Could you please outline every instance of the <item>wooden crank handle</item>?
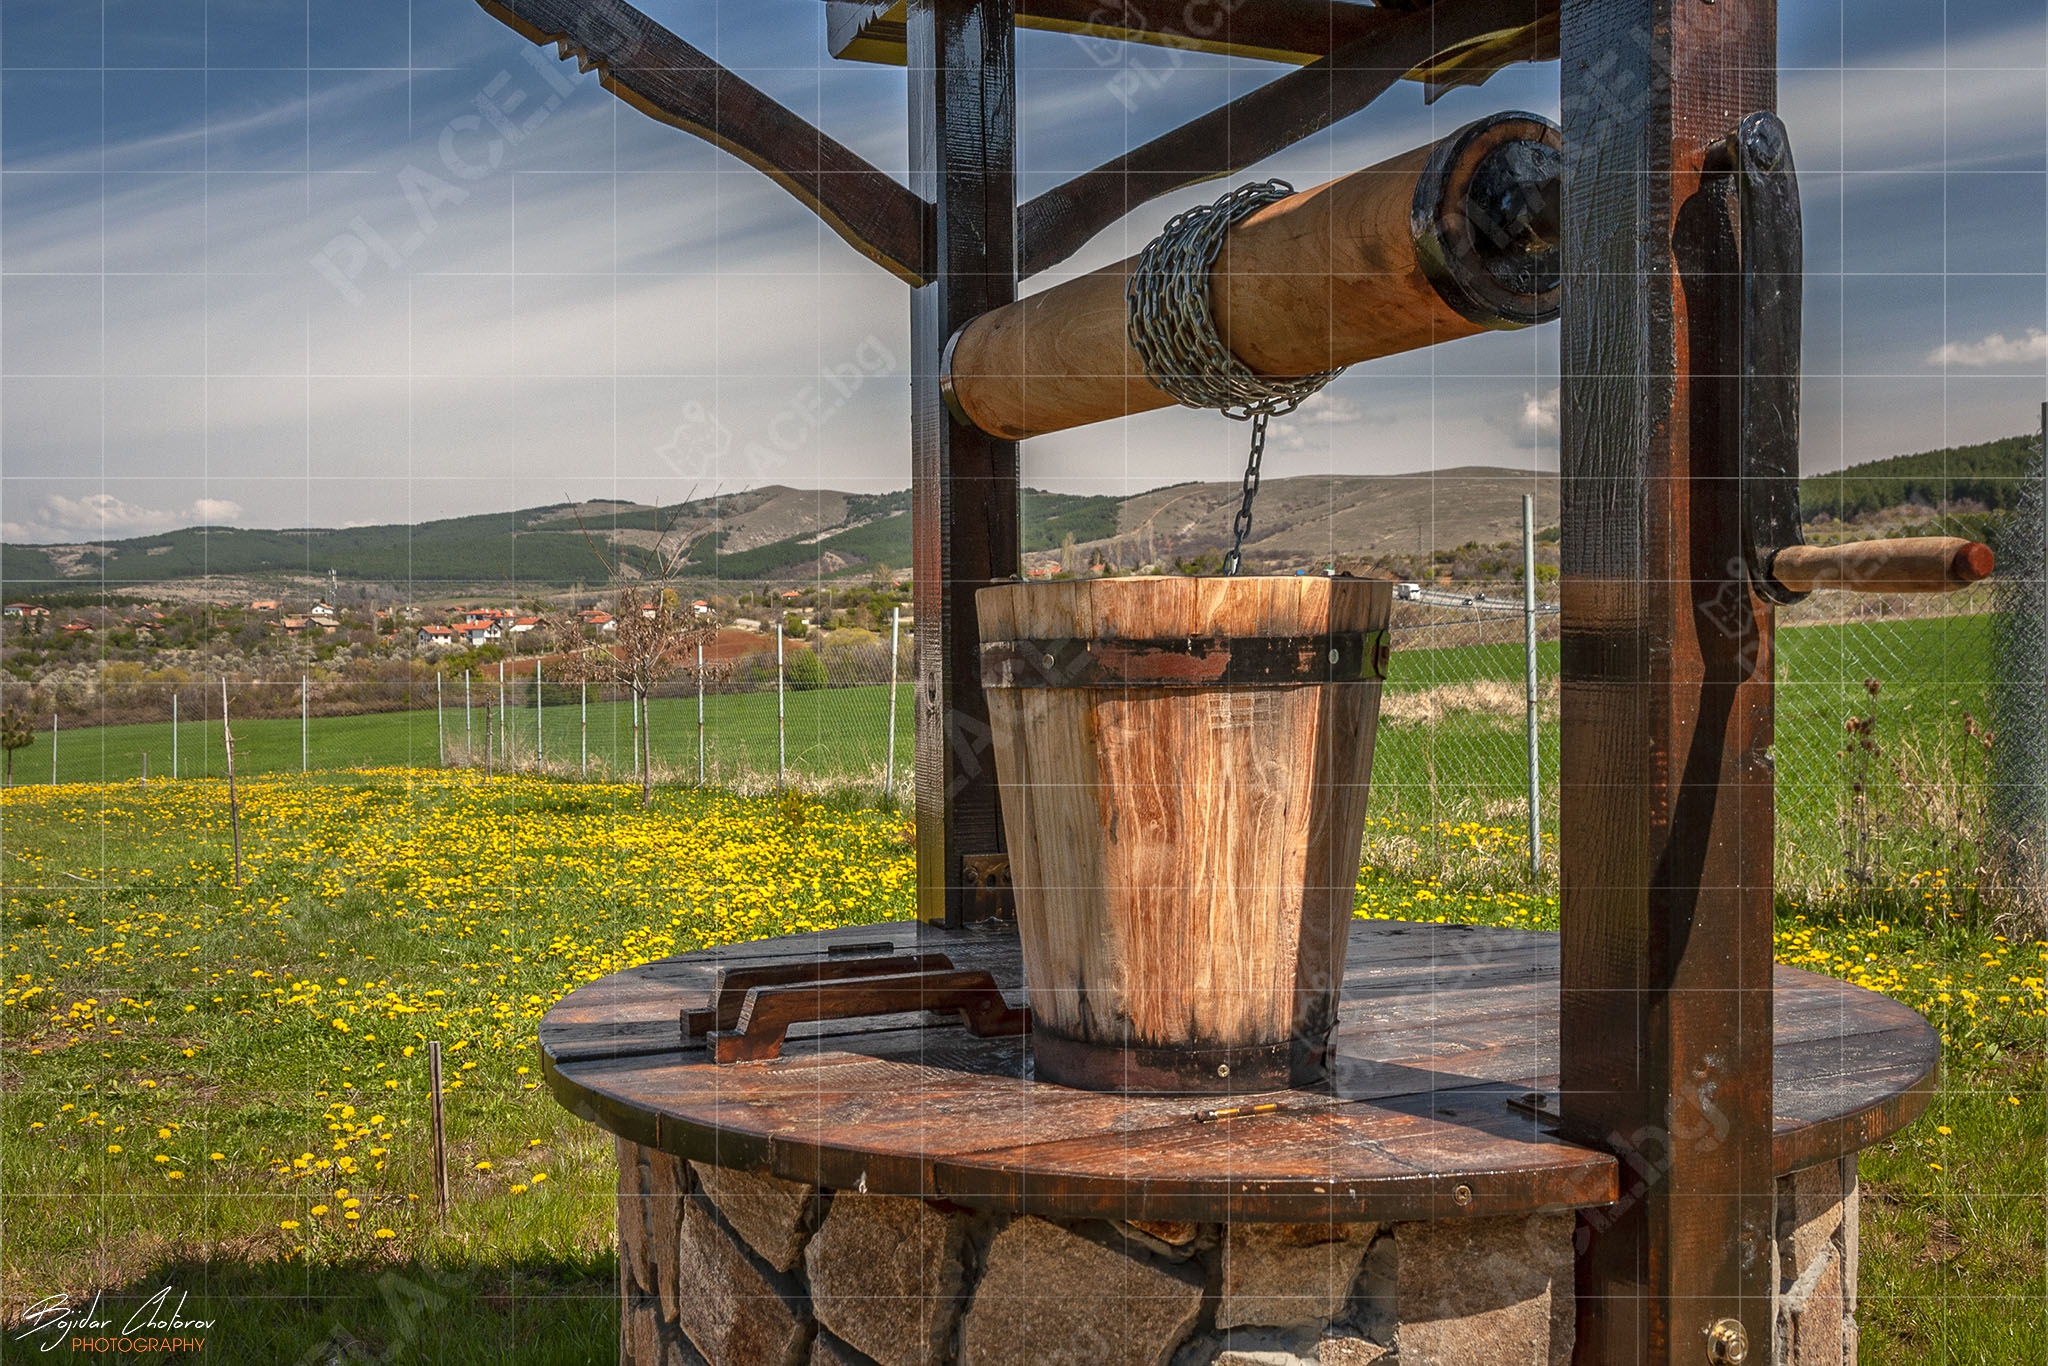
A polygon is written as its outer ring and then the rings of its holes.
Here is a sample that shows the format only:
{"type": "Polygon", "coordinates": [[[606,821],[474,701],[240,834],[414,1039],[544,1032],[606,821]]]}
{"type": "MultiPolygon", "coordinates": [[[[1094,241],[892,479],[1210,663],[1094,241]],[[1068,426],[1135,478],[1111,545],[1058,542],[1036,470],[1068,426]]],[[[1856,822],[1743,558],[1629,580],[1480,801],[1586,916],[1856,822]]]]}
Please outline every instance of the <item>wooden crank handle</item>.
{"type": "Polygon", "coordinates": [[[731,1030],[737,1025],[748,994],[755,987],[809,984],[953,969],[953,963],[946,954],[920,954],[789,963],[720,970],[710,1007],[681,1012],[684,1037],[694,1039],[715,1030],[731,1030]]]}
{"type": "Polygon", "coordinates": [[[1798,594],[1825,588],[1864,593],[1933,593],[1954,591],[1991,576],[1995,563],[1994,552],[1986,545],[1950,536],[1866,541],[1826,546],[1792,546],[1775,552],[1768,564],[1769,575],[1785,588],[1798,594]]]}
{"type": "Polygon", "coordinates": [[[755,987],[749,990],[735,1028],[709,1033],[713,1062],[720,1064],[778,1058],[788,1027],[797,1023],[921,1011],[958,1011],[969,1032],[980,1038],[1028,1034],[1030,1027],[1030,1012],[1010,1006],[987,970],[933,971],[809,984],[755,987]]]}

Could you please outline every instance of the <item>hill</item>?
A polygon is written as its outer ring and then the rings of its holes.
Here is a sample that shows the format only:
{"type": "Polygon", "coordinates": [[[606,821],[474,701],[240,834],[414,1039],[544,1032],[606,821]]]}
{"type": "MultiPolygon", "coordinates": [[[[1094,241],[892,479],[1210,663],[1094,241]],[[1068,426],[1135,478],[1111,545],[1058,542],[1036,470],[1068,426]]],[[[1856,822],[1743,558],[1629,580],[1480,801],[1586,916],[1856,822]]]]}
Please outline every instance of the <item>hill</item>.
{"type": "MultiPolygon", "coordinates": [[[[658,551],[686,547],[686,575],[703,582],[811,579],[907,568],[911,561],[910,492],[859,494],[772,486],[663,508],[613,501],[569,503],[405,525],[277,530],[207,527],[94,543],[0,546],[0,578],[9,597],[212,579],[324,578],[330,569],[345,581],[457,588],[558,587],[603,581],[604,571],[592,539],[635,573],[658,551]]],[[[1556,476],[1475,467],[1416,476],[1269,479],[1261,491],[1248,555],[1267,568],[1290,568],[1335,555],[1370,556],[1398,550],[1510,539],[1516,534],[1520,492],[1535,485],[1545,525],[1556,519],[1556,476]]],[[[1038,562],[1067,553],[1132,565],[1219,552],[1226,545],[1239,491],[1235,481],[1180,486],[1127,497],[1024,491],[1022,538],[1026,556],[1038,562]]]]}
{"type": "MultiPolygon", "coordinates": [[[[129,539],[58,545],[0,545],[0,575],[6,596],[226,578],[258,580],[336,575],[352,582],[462,588],[565,587],[606,577],[592,539],[634,573],[658,550],[686,549],[686,574],[701,582],[811,579],[907,568],[911,560],[910,492],[866,494],[769,486],[662,508],[602,499],[402,525],[279,530],[203,527],[129,539]]],[[[1317,476],[1267,480],[1259,495],[1246,560],[1261,569],[1283,571],[1338,560],[1428,559],[1454,547],[1499,545],[1519,537],[1519,495],[1536,493],[1539,527],[1558,520],[1557,475],[1479,466],[1397,476],[1317,476]]],[[[1226,549],[1240,486],[1234,481],[1177,485],[1124,497],[1024,491],[1022,540],[1028,562],[1167,564],[1216,556],[1226,549]]],[[[1875,460],[1801,480],[1802,505],[1808,522],[1868,520],[1892,510],[2000,510],[2010,506],[2039,446],[2029,435],[1875,460]]]]}
{"type": "Polygon", "coordinates": [[[1803,516],[1810,522],[1824,515],[1846,522],[1901,507],[1948,508],[1997,512],[2012,507],[2041,447],[2038,435],[2019,435],[1976,444],[1872,460],[1801,479],[1800,499],[1803,516]]]}

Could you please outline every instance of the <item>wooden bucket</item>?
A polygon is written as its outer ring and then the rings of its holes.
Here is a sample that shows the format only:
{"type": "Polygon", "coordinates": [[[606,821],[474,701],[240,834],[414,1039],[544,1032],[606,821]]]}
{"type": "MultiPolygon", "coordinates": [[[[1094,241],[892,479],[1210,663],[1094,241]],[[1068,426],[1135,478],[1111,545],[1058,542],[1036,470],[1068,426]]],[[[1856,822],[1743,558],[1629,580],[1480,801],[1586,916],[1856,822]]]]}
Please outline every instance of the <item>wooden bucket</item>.
{"type": "Polygon", "coordinates": [[[1317,1083],[1326,1075],[1358,872],[1391,601],[1391,583],[1328,577],[1114,578],[992,587],[977,594],[982,656],[1040,1079],[1089,1089],[1170,1092],[1248,1091],[1317,1083]]]}

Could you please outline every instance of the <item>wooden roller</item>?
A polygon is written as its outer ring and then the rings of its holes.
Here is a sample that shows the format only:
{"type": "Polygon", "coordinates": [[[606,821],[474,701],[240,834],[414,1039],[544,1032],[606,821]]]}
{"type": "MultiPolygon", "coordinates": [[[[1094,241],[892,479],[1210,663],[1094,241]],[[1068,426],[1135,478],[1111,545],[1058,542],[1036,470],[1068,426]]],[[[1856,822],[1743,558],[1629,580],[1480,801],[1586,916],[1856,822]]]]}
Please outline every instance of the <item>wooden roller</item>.
{"type": "MultiPolygon", "coordinates": [[[[1559,299],[1556,214],[1561,137],[1556,127],[1535,115],[1508,114],[1484,119],[1442,140],[1269,205],[1228,233],[1210,272],[1210,306],[1218,336],[1250,369],[1276,377],[1310,374],[1496,329],[1525,326],[1555,317],[1559,299]]],[[[1126,285],[1135,257],[976,317],[951,339],[942,365],[941,388],[955,417],[995,436],[1019,439],[1172,405],[1175,400],[1152,384],[1128,338],[1126,285]]]]}
{"type": "Polygon", "coordinates": [[[1823,589],[1865,593],[1933,593],[1953,591],[1990,577],[1996,563],[1992,549],[1983,544],[1947,536],[1854,542],[1829,546],[1792,546],[1775,552],[1769,563],[1770,576],[1785,588],[1798,594],[1823,589]]]}

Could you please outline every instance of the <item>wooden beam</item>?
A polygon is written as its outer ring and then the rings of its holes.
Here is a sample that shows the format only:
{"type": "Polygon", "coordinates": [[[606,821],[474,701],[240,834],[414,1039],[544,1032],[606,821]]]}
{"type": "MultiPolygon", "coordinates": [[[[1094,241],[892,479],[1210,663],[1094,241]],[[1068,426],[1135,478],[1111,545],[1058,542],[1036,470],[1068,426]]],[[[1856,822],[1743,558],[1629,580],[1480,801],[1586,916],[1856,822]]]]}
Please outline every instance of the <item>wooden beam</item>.
{"type": "Polygon", "coordinates": [[[1473,43],[1504,44],[1510,60],[1538,60],[1555,53],[1544,46],[1544,34],[1555,35],[1556,0],[1442,0],[1417,12],[1374,11],[1376,19],[1324,58],[1266,84],[1143,145],[1037,196],[1020,208],[1021,273],[1025,278],[1058,263],[1140,204],[1172,191],[1237,172],[1360,110],[1411,73],[1473,43]]]}
{"type": "Polygon", "coordinates": [[[912,285],[928,276],[931,207],[876,167],[623,0],[477,0],[485,11],[536,44],[555,44],[563,57],[575,56],[582,70],[598,69],[603,87],[646,115],[709,141],[764,173],[800,201],[857,250],[912,285]]]}
{"type": "MultiPolygon", "coordinates": [[[[1018,27],[1088,38],[1299,65],[1318,61],[1345,45],[1392,25],[1404,11],[1426,8],[1428,4],[1371,5],[1330,0],[1262,0],[1255,4],[1148,5],[1128,0],[1017,0],[1015,8],[1018,27]]],[[[828,17],[828,49],[840,59],[899,65],[904,64],[907,0],[825,0],[828,17]]],[[[1478,80],[1516,57],[1508,57],[1483,73],[1475,69],[1459,73],[1459,81],[1478,80]]],[[[1416,71],[1414,79],[1439,80],[1443,73],[1416,71]]]]}
{"type": "Polygon", "coordinates": [[[961,325],[1016,298],[1014,259],[1015,37],[1010,0],[913,0],[908,12],[912,190],[935,206],[932,280],[912,293],[912,436],[916,707],[916,837],[919,916],[956,926],[969,917],[971,899],[961,860],[1002,851],[1002,832],[986,700],[981,687],[975,591],[1018,574],[1021,562],[1018,446],[952,419],[938,387],[943,347],[961,325]]]}
{"type": "Polygon", "coordinates": [[[1565,307],[1562,327],[1563,629],[1561,1104],[1567,1134],[1613,1150],[1624,1162],[1623,1196],[1610,1208],[1580,1214],[1578,1366],[1700,1366],[1717,1321],[1739,1321],[1753,1362],[1770,1359],[1772,1322],[1772,611],[1745,579],[1740,477],[1736,260],[1727,179],[1706,174],[1708,157],[1750,112],[1774,107],[1775,0],[1565,0],[1562,31],[1565,146],[1565,307]]]}

